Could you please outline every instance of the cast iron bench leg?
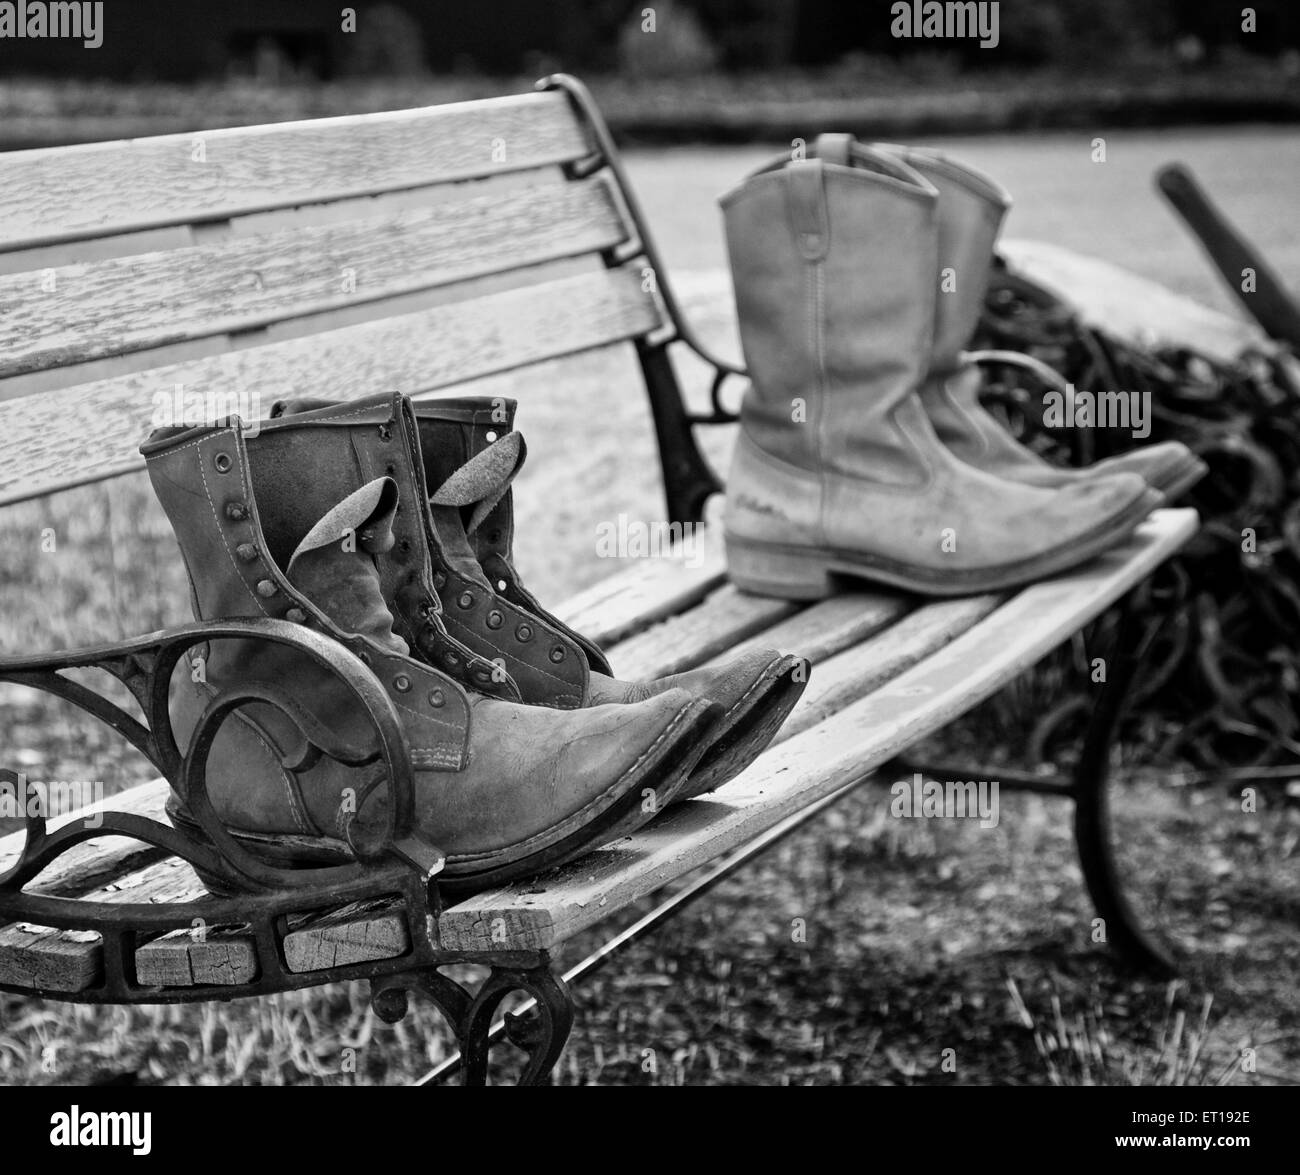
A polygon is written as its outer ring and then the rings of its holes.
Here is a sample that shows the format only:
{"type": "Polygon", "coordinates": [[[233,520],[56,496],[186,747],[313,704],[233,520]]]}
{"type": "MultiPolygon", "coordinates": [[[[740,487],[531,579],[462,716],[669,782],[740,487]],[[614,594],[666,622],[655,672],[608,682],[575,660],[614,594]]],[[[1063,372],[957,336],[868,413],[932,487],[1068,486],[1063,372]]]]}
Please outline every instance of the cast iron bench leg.
{"type": "Polygon", "coordinates": [[[1121,604],[1120,619],[1101,694],[1088,725],[1074,777],[1074,833],[1085,883],[1098,915],[1104,920],[1106,940],[1126,962],[1156,975],[1174,975],[1178,969],[1168,950],[1142,927],[1125,894],[1112,849],[1109,791],[1110,753],[1129,700],[1134,677],[1161,623],[1153,620],[1139,637],[1132,593],[1121,604]]]}
{"type": "MultiPolygon", "coordinates": [[[[1167,947],[1145,930],[1124,894],[1122,881],[1113,853],[1108,788],[1111,751],[1130,696],[1135,675],[1164,622],[1162,617],[1151,620],[1139,635],[1133,600],[1141,585],[1121,601],[1118,630],[1107,662],[1107,675],[1085,733],[1078,763],[1069,782],[1041,773],[1010,771],[997,772],[1002,791],[1022,791],[1074,800],[1074,838],[1086,887],[1098,914],[1104,921],[1106,941],[1126,963],[1157,975],[1173,976],[1178,968],[1167,947]]],[[[892,763],[893,769],[907,773],[919,772],[935,779],[988,778],[990,771],[951,764],[939,764],[910,759],[905,753],[892,763]]]]}
{"type": "Polygon", "coordinates": [[[571,1031],[574,1013],[572,996],[564,980],[553,973],[548,959],[544,957],[533,966],[493,966],[485,983],[474,994],[434,968],[376,978],[372,986],[372,1006],[380,1019],[393,1024],[407,1013],[410,993],[423,994],[436,1005],[456,1035],[460,1053],[457,1064],[445,1063],[436,1071],[439,1079],[459,1067],[463,1071],[463,1085],[486,1085],[493,1019],[504,998],[516,990],[530,997],[529,1010],[518,1016],[507,1013],[504,1019],[504,1036],[529,1057],[517,1084],[522,1086],[547,1084],[571,1031]]]}

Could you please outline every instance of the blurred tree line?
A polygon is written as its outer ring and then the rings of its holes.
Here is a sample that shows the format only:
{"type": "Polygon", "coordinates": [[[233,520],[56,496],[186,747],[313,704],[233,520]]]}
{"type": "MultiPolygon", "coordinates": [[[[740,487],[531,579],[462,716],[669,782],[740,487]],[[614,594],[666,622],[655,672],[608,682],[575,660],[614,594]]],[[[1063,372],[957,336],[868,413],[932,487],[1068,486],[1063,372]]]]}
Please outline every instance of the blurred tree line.
{"type": "Polygon", "coordinates": [[[179,5],[173,0],[107,0],[104,15],[104,44],[93,51],[65,39],[7,39],[0,57],[0,75],[42,74],[176,80],[251,74],[269,80],[315,80],[341,76],[398,77],[429,73],[536,74],[555,69],[657,76],[843,66],[880,74],[1016,67],[1096,68],[1103,66],[1195,67],[1250,53],[1270,57],[1285,52],[1289,63],[1300,67],[1300,4],[1295,0],[1254,0],[1256,32],[1243,31],[1243,7],[1233,0],[999,0],[999,45],[987,51],[972,39],[894,39],[890,0],[433,0],[357,0],[343,8],[337,0],[203,0],[179,5]]]}

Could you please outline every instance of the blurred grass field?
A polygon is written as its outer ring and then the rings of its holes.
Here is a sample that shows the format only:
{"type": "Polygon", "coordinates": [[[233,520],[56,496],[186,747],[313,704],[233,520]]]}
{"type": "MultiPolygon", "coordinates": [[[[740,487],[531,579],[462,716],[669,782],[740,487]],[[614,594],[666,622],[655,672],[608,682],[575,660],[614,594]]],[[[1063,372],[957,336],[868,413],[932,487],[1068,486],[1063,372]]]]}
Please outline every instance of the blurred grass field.
{"type": "MultiPolygon", "coordinates": [[[[1067,809],[1036,797],[1004,796],[998,829],[887,819],[887,793],[866,787],[743,871],[578,989],[579,1021],[557,1074],[562,1083],[1175,1083],[1300,1081],[1300,813],[1279,794],[1248,819],[1224,789],[1172,789],[1151,784],[1126,790],[1117,809],[1137,897],[1164,906],[1196,953],[1185,980],[1173,986],[1132,979],[1090,937],[1092,914],[1073,855],[1067,809]]],[[[400,1082],[446,1055],[447,1032],[427,1007],[389,1028],[367,1012],[364,985],[344,985],[269,999],[189,1008],[89,1009],[0,995],[0,1083],[136,1080],[179,1083],[400,1082]]],[[[1283,275],[1300,287],[1300,229],[1292,214],[1300,164],[1295,131],[1248,128],[1230,131],[1106,134],[1107,163],[1091,163],[1092,133],[963,140],[946,146],[995,175],[1018,199],[1008,230],[1096,253],[1227,310],[1230,300],[1150,186],[1151,172],[1170,159],[1187,161],[1283,275]]],[[[593,354],[484,382],[476,390],[517,396],[531,457],[516,487],[519,561],[532,590],[552,601],[623,567],[594,557],[595,524],[623,513],[652,520],[663,513],[652,432],[633,357],[622,352],[593,354]]],[[[188,594],[173,538],[141,474],[0,512],[0,651],[9,654],[115,640],[189,618],[188,594]]],[[[687,148],[630,154],[630,169],[692,318],[713,347],[737,354],[716,196],[783,144],[767,149],[687,148]]],[[[33,779],[101,779],[111,792],[151,777],[150,767],[93,722],[0,684],[6,756],[33,779]]],[[[1017,717],[1040,707],[1051,675],[1017,686],[948,732],[942,742],[984,764],[1004,763],[1018,736],[1017,717]]],[[[573,962],[598,940],[589,933],[568,946],[561,962],[573,962]]],[[[730,429],[706,438],[724,467],[730,429]]],[[[698,368],[682,365],[693,395],[704,394],[698,368]]]]}

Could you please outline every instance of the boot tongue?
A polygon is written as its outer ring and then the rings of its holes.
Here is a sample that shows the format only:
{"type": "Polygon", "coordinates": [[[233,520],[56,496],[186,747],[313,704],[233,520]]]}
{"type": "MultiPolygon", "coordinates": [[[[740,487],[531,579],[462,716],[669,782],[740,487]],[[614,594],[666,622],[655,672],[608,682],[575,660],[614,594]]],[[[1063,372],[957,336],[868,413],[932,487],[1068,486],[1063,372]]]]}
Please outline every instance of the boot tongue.
{"type": "Polygon", "coordinates": [[[393,618],[383,599],[380,580],[373,556],[390,550],[395,542],[391,523],[397,508],[397,485],[389,478],[378,478],[350,494],[321,517],[295,549],[285,573],[291,584],[344,631],[364,635],[388,650],[408,655],[408,645],[393,632],[393,618]]]}
{"type": "Polygon", "coordinates": [[[458,469],[431,494],[429,502],[431,516],[443,553],[458,572],[475,582],[486,584],[480,565],[468,540],[509,489],[526,456],[526,445],[518,431],[506,434],[472,458],[458,469]],[[468,518],[463,512],[469,507],[468,518]]]}

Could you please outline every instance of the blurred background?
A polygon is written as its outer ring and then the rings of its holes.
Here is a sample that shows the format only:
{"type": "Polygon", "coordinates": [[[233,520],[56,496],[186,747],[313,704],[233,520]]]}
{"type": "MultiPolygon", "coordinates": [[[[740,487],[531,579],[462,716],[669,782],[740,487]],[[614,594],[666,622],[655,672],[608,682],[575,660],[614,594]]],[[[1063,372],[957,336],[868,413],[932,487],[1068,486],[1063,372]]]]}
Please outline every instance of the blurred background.
{"type": "Polygon", "coordinates": [[[683,134],[713,141],[781,137],[807,115],[833,113],[845,129],[878,133],[974,131],[1088,125],[1103,116],[1110,125],[1166,125],[1198,120],[1295,119],[1300,71],[1300,10],[1288,0],[1260,0],[1251,30],[1240,5],[1217,0],[1000,0],[997,46],[982,49],[977,39],[895,38],[889,0],[663,0],[654,4],[615,0],[452,0],[364,3],[349,9],[329,0],[106,0],[103,45],[87,50],[63,40],[6,39],[0,59],[4,90],[0,142],[12,147],[378,108],[500,90],[503,78],[527,80],[561,68],[588,77],[617,132],[680,142],[683,134]]]}
{"type": "MultiPolygon", "coordinates": [[[[1261,0],[1246,31],[1241,4],[1217,0],[1000,0],[997,42],[894,38],[889,0],[494,0],[340,4],[318,0],[106,0],[101,47],[38,39],[0,39],[0,151],[416,106],[521,91],[556,69],[581,75],[613,128],[687,313],[710,346],[740,356],[716,197],[762,160],[826,129],[940,147],[991,173],[1016,199],[1006,230],[1113,261],[1239,318],[1245,314],[1151,184],[1160,165],[1183,160],[1293,289],[1300,288],[1300,5],[1261,0]]],[[[886,819],[880,791],[864,788],[742,872],[579,990],[580,1018],[557,1078],[571,1083],[1209,1083],[1300,1081],[1300,575],[1300,463],[1257,415],[1247,422],[1258,449],[1271,446],[1290,487],[1272,519],[1294,516],[1297,530],[1272,563],[1188,564],[1218,645],[1188,644],[1162,695],[1138,708],[1120,747],[1115,815],[1132,900],[1176,937],[1194,961],[1176,984],[1136,981],[1089,941],[1091,910],[1073,857],[1068,809],[1034,796],[1004,796],[997,830],[886,819]],[[1196,667],[1229,667],[1246,700],[1229,714],[1196,667]],[[1242,771],[1269,770],[1256,819],[1241,818],[1242,771]],[[958,1073],[940,1068],[942,1049],[957,1049],[958,1073]],[[790,939],[794,918],[808,925],[804,942],[790,939]],[[1259,1058],[1249,1074],[1239,1064],[1244,1048],[1259,1058]],[[1180,739],[1209,725],[1210,742],[1180,739]]],[[[445,1057],[449,1037],[427,1007],[391,1028],[375,1021],[358,984],[216,1007],[84,1009],[0,995],[0,1082],[394,1082],[445,1057]],[[340,1065],[345,1048],[361,1058],[354,1073],[340,1065]]],[[[624,350],[580,356],[468,390],[517,396],[531,456],[516,488],[520,564],[532,590],[551,603],[624,566],[592,557],[595,524],[620,512],[653,519],[663,511],[650,423],[636,368],[624,350]]],[[[0,512],[1,652],[14,653],[112,640],[189,619],[177,547],[141,474],[0,512]],[[58,554],[29,556],[44,526],[60,533],[58,554]]],[[[1026,738],[1045,715],[1067,714],[1085,650],[1080,642],[946,732],[931,758],[963,752],[990,765],[1063,768],[1069,722],[1049,739],[1026,738]]],[[[112,792],[152,776],[148,765],[86,719],[0,685],[0,723],[7,751],[32,778],[104,779],[112,792]]],[[[1216,370],[1201,381],[1227,402],[1253,375],[1216,370]]],[[[1236,490],[1198,504],[1238,526],[1236,490]]],[[[708,449],[724,469],[732,430],[713,429],[708,449]]],[[[574,963],[597,940],[587,934],[560,961],[574,963]]],[[[685,367],[688,392],[705,395],[702,372],[685,367]]]]}

